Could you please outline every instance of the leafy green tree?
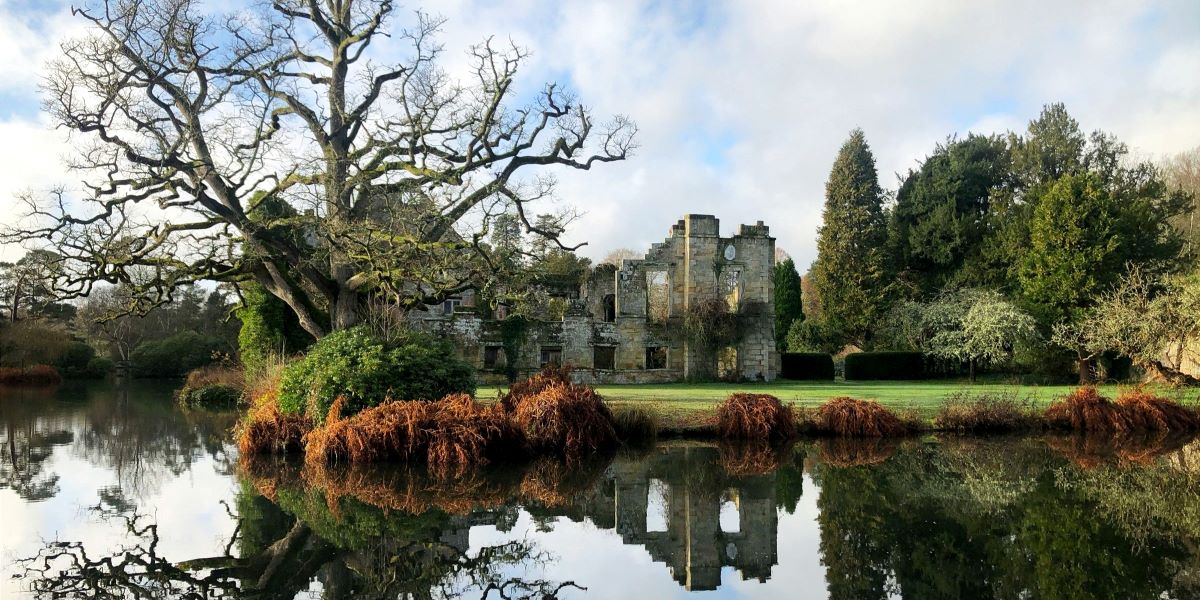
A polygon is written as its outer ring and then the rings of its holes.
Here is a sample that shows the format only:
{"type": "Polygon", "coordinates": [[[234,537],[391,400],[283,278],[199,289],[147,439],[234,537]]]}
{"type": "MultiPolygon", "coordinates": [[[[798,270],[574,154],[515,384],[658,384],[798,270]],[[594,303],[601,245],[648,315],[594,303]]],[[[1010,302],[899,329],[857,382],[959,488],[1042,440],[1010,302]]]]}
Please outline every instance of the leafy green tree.
{"type": "Polygon", "coordinates": [[[799,321],[803,321],[805,317],[803,309],[801,278],[792,259],[788,258],[775,265],[773,275],[776,343],[778,349],[785,350],[787,346],[787,335],[793,323],[799,321]]]}
{"type": "Polygon", "coordinates": [[[992,283],[1003,278],[1004,270],[997,276],[982,257],[984,240],[989,231],[992,195],[1004,192],[1011,180],[1011,158],[1006,140],[996,136],[981,136],[973,134],[962,140],[952,138],[936,147],[917,170],[909,172],[897,193],[896,203],[889,215],[889,247],[897,273],[920,296],[932,295],[949,283],[983,282],[992,283]]]}
{"type": "Polygon", "coordinates": [[[806,319],[794,321],[789,329],[786,340],[786,347],[789,352],[817,352],[835,354],[845,346],[845,340],[841,332],[824,320],[806,319]]]}
{"type": "Polygon", "coordinates": [[[926,343],[926,351],[935,356],[967,363],[971,381],[975,380],[977,367],[997,366],[1011,359],[1020,346],[1035,342],[1037,338],[1036,320],[997,292],[989,290],[963,290],[945,296],[927,306],[922,320],[925,327],[932,333],[926,343]]]}
{"type": "Polygon", "coordinates": [[[887,224],[883,208],[883,193],[878,183],[875,160],[861,129],[855,129],[839,151],[826,184],[826,198],[818,242],[818,257],[812,269],[816,287],[821,300],[825,320],[833,327],[843,332],[848,341],[865,348],[870,346],[872,332],[887,308],[889,289],[886,252],[887,224]]]}
{"type": "Polygon", "coordinates": [[[1102,291],[1113,283],[1123,267],[1118,208],[1112,196],[1103,186],[1097,175],[1065,175],[1037,200],[1030,224],[1029,247],[1019,267],[1018,276],[1025,302],[1044,324],[1075,319],[1102,291]]]}

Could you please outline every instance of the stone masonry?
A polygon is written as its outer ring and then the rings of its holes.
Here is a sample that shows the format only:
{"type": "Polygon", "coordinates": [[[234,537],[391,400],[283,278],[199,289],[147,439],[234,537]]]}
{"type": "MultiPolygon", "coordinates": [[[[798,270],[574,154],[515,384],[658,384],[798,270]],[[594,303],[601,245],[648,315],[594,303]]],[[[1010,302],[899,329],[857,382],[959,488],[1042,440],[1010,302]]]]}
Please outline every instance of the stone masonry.
{"type": "Polygon", "coordinates": [[[468,299],[411,315],[421,327],[453,339],[465,358],[476,366],[485,381],[500,378],[511,362],[518,374],[532,373],[549,362],[572,367],[578,380],[591,383],[650,383],[716,376],[729,379],[774,380],[779,366],[774,343],[773,278],[775,243],[764,223],[740,226],[735,236],[721,237],[718,218],[708,215],[686,215],[671,227],[667,239],[652,246],[642,259],[623,260],[621,266],[601,265],[593,268],[586,281],[570,299],[562,320],[543,319],[526,322],[514,356],[506,356],[504,331],[500,321],[481,318],[468,299]],[[680,333],[683,316],[690,306],[722,298],[740,322],[741,335],[735,345],[720,349],[716,356],[693,347],[680,333]]]}

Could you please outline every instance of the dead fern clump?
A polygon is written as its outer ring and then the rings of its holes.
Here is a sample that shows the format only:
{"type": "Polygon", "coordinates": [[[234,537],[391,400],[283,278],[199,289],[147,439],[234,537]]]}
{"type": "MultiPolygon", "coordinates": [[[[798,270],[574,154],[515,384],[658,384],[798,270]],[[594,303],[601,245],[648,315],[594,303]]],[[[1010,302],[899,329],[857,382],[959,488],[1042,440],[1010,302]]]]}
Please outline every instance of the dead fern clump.
{"type": "Polygon", "coordinates": [[[879,464],[885,461],[895,454],[899,446],[900,441],[894,438],[875,437],[863,438],[837,437],[819,439],[816,443],[819,461],[830,466],[840,468],[879,464]]]}
{"type": "Polygon", "coordinates": [[[237,435],[239,449],[242,456],[247,456],[266,453],[293,453],[305,451],[304,440],[312,429],[312,421],[306,417],[298,414],[292,415],[282,413],[278,408],[275,392],[269,391],[254,397],[252,405],[245,418],[238,428],[237,435]]]}
{"type": "Polygon", "coordinates": [[[719,464],[726,474],[733,477],[748,477],[775,473],[784,462],[785,458],[790,457],[794,448],[789,444],[771,444],[765,441],[742,440],[740,441],[726,441],[720,444],[718,448],[719,464]]]}
{"type": "Polygon", "coordinates": [[[1185,432],[1200,429],[1200,415],[1193,411],[1170,399],[1158,396],[1139,388],[1122,392],[1115,403],[1124,414],[1130,430],[1138,431],[1173,432],[1185,432]]]}
{"type": "Polygon", "coordinates": [[[616,445],[617,438],[613,423],[613,415],[597,393],[589,386],[556,381],[546,384],[538,393],[517,398],[511,414],[514,423],[523,433],[529,445],[533,450],[558,453],[570,457],[577,457],[598,451],[610,449],[616,445]]]}
{"type": "Polygon", "coordinates": [[[1129,430],[1130,424],[1122,408],[1100,395],[1096,387],[1079,387],[1062,399],[1053,403],[1042,413],[1046,423],[1053,428],[1089,432],[1119,433],[1129,430]]]}
{"type": "Polygon", "coordinates": [[[486,407],[465,394],[454,394],[433,402],[415,401],[390,401],[364,410],[348,418],[341,418],[342,399],[335,400],[323,425],[310,433],[306,439],[306,459],[311,463],[344,461],[358,463],[389,461],[408,461],[427,465],[431,472],[444,476],[460,475],[468,467],[483,465],[499,454],[517,451],[522,445],[519,432],[509,421],[499,406],[486,407]]]}
{"type": "Polygon", "coordinates": [[[827,401],[818,408],[815,415],[815,426],[819,433],[850,437],[877,437],[905,435],[907,428],[897,415],[876,402],[859,400],[847,397],[839,397],[827,401]]]}
{"type": "Polygon", "coordinates": [[[550,387],[556,385],[571,385],[570,375],[571,371],[569,367],[550,364],[537,373],[523,381],[513,383],[508,392],[500,398],[500,404],[507,413],[515,412],[517,404],[523,399],[538,395],[550,387]]]}
{"type": "Polygon", "coordinates": [[[718,405],[716,410],[719,435],[725,439],[758,440],[763,441],[792,439],[796,433],[795,417],[790,407],[786,406],[776,397],[764,394],[734,393],[718,405]]]}
{"type": "Polygon", "coordinates": [[[976,395],[960,392],[952,395],[943,403],[934,419],[935,426],[940,430],[977,433],[988,432],[993,433],[1010,432],[1034,429],[1040,426],[1040,419],[1031,401],[1018,399],[1014,394],[982,394],[976,395]]]}

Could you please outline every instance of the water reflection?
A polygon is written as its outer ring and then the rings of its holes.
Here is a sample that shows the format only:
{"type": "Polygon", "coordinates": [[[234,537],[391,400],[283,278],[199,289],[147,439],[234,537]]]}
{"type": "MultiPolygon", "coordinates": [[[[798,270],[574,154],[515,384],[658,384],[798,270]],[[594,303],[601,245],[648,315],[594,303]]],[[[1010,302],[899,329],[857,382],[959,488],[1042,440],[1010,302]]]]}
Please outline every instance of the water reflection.
{"type": "Polygon", "coordinates": [[[181,413],[161,397],[100,389],[68,401],[0,402],[3,443],[0,495],[12,493],[39,515],[37,508],[68,494],[120,535],[98,537],[82,522],[70,521],[39,532],[47,541],[17,555],[29,558],[8,569],[37,597],[139,596],[272,598],[613,597],[680,595],[714,589],[733,595],[853,598],[1200,598],[1200,443],[1181,438],[1111,441],[1088,438],[945,438],[896,441],[815,440],[790,447],[731,446],[679,443],[578,463],[544,460],[444,479],[399,466],[318,468],[279,460],[237,462],[225,431],[234,419],[230,414],[181,413]],[[109,475],[80,491],[79,464],[93,465],[109,475]],[[182,488],[194,505],[179,507],[179,483],[197,477],[208,484],[182,488]],[[198,505],[212,506],[212,521],[196,521],[198,505]]]}

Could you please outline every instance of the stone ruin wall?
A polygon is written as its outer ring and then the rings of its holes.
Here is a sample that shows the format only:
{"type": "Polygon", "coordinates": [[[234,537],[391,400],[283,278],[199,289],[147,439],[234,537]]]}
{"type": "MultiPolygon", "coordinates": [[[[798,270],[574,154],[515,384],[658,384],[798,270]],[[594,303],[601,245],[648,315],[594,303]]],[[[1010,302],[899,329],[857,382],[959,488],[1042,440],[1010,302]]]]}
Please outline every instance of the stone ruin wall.
{"type": "Polygon", "coordinates": [[[454,340],[464,356],[481,373],[481,383],[502,383],[506,364],[512,359],[522,376],[541,368],[543,349],[561,349],[561,363],[573,368],[576,380],[589,383],[660,383],[713,375],[710,365],[702,364],[705,354],[691,347],[678,331],[685,309],[702,301],[727,298],[735,272],[736,292],[743,333],[735,348],[722,350],[719,368],[730,378],[771,381],[777,376],[779,358],[775,349],[773,277],[775,242],[765,224],[741,225],[733,237],[721,237],[718,218],[708,215],[687,215],[672,226],[667,239],[653,245],[642,259],[623,260],[619,268],[601,264],[593,269],[561,320],[528,320],[518,357],[504,356],[500,322],[482,318],[469,306],[459,307],[449,316],[436,309],[413,316],[419,326],[454,340]],[[665,367],[649,369],[647,348],[665,348],[665,367]],[[597,347],[613,348],[613,369],[597,368],[597,347]],[[651,289],[646,276],[665,273],[666,294],[651,289]],[[500,355],[499,364],[485,365],[489,352],[500,355]],[[654,298],[665,298],[665,310],[654,298]],[[666,321],[654,319],[665,312],[666,321]]]}

